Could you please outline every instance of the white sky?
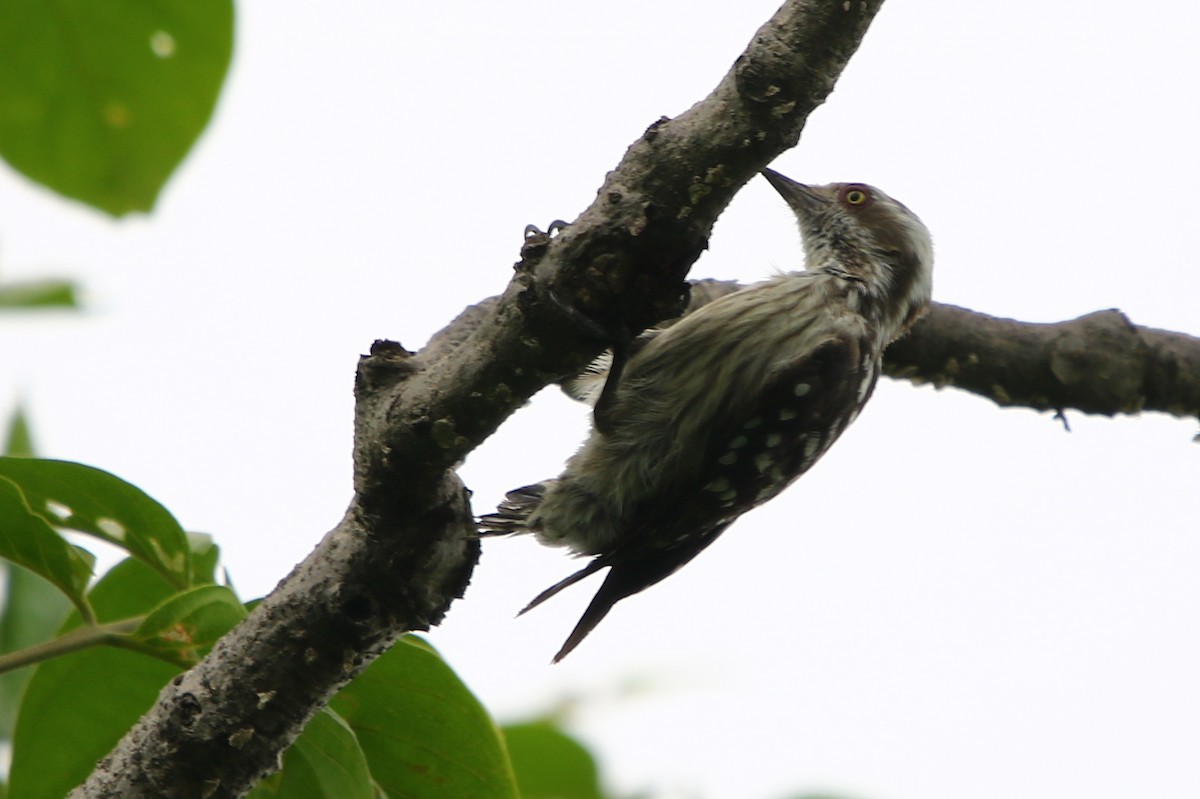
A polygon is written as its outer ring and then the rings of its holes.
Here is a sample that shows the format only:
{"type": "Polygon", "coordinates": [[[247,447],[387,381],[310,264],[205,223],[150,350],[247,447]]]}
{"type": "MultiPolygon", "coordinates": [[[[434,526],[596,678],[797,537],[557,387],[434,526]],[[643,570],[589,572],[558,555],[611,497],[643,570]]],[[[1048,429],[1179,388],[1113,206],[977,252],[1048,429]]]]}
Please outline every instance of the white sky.
{"type": "MultiPolygon", "coordinates": [[[[1071,434],[1047,415],[1004,409],[965,394],[886,382],[862,418],[814,471],[663,584],[624,602],[563,665],[546,665],[599,583],[589,581],[517,621],[511,615],[536,593],[580,565],[529,540],[489,540],[470,591],[431,638],[494,711],[510,719],[573,701],[572,727],[600,753],[614,789],[657,796],[768,799],[822,787],[868,799],[972,799],[1200,795],[1200,621],[1197,423],[1159,416],[1111,421],[1070,413],[1071,434]]],[[[416,347],[466,305],[504,288],[526,224],[574,218],[640,131],[660,115],[677,115],[711,89],[778,1],[428,4],[255,1],[241,4],[235,65],[214,124],[151,216],[115,224],[36,189],[6,168],[0,172],[0,269],[6,279],[71,274],[87,285],[87,314],[0,317],[0,408],[25,397],[43,454],[102,466],[144,487],[191,528],[215,533],[244,596],[268,592],[339,518],[350,496],[351,389],[356,359],[378,337],[416,347]]],[[[774,165],[800,181],[863,180],[883,187],[923,216],[938,244],[935,298],[998,315],[1045,322],[1118,306],[1138,323],[1200,335],[1200,271],[1197,267],[1200,9],[1189,0],[970,3],[894,0],[886,5],[829,102],[813,115],[801,144],[774,165]]],[[[585,431],[586,411],[550,390],[512,419],[462,470],[483,513],[510,488],[555,474],[585,431]]],[[[693,275],[752,280],[799,265],[800,245],[786,206],[758,179],[729,208],[693,275]]]]}

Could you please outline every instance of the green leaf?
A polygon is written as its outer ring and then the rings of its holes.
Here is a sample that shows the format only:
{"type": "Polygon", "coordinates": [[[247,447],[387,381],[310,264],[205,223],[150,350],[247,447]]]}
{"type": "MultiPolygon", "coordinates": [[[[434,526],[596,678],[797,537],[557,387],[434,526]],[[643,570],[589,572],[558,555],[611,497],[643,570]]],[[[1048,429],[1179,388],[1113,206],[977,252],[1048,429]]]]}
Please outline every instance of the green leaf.
{"type": "Polygon", "coordinates": [[[209,534],[189,532],[187,538],[191,552],[192,570],[192,580],[194,585],[212,584],[216,582],[216,567],[219,560],[220,548],[209,534]]]}
{"type": "Polygon", "coordinates": [[[55,279],[47,279],[0,285],[0,308],[20,308],[24,309],[57,307],[62,308],[78,308],[77,288],[73,282],[55,279]]]}
{"type": "Polygon", "coordinates": [[[352,730],[335,713],[325,710],[315,716],[302,733],[284,755],[282,771],[266,779],[248,795],[248,799],[375,799],[376,794],[366,759],[352,730]]]}
{"type": "MultiPolygon", "coordinates": [[[[11,481],[0,476],[0,557],[24,567],[47,580],[65,594],[78,607],[86,607],[85,591],[92,572],[93,559],[89,553],[70,544],[41,517],[32,511],[21,489],[11,481]]],[[[18,459],[0,458],[1,462],[18,459]]]]}
{"type": "Polygon", "coordinates": [[[214,585],[204,585],[170,597],[151,612],[134,633],[134,638],[169,655],[177,660],[188,663],[198,662],[211,648],[216,641],[246,617],[246,611],[234,593],[226,587],[214,585]]]}
{"type": "Polygon", "coordinates": [[[152,208],[163,185],[199,136],[212,114],[231,57],[233,38],[233,0],[39,0],[5,0],[0,28],[0,156],[30,178],[58,192],[116,216],[152,208]]]}
{"type": "MultiPolygon", "coordinates": [[[[13,742],[9,789],[11,797],[62,797],[80,783],[154,702],[163,685],[181,670],[156,658],[121,649],[100,647],[79,651],[40,664],[28,686],[19,711],[13,742]]],[[[145,614],[173,593],[162,577],[140,562],[129,558],[111,569],[94,587],[88,596],[100,621],[107,622],[145,614]]],[[[77,615],[63,626],[64,631],[80,625],[77,615]]]]}
{"type": "Polygon", "coordinates": [[[579,742],[566,734],[556,725],[546,720],[504,726],[503,731],[522,799],[602,799],[597,765],[591,753],[579,742]]]}
{"type": "Polygon", "coordinates": [[[179,588],[190,586],[190,552],[184,531],[169,511],[135,486],[99,469],[71,462],[40,459],[0,457],[0,477],[6,477],[21,487],[32,511],[51,524],[89,534],[120,546],[158,571],[179,588]]]}
{"type": "MultiPolygon", "coordinates": [[[[98,623],[107,623],[149,614],[154,609],[175,593],[173,587],[159,574],[140,561],[130,558],[121,561],[99,579],[88,594],[89,599],[96,611],[98,623]]],[[[63,628],[63,632],[80,625],[79,620],[73,616],[63,628]]]]}
{"type": "Polygon", "coordinates": [[[23,407],[19,405],[14,411],[10,420],[7,433],[4,454],[9,456],[30,457],[34,455],[34,448],[31,431],[26,414],[23,407]]]}
{"type": "Polygon", "coordinates": [[[31,681],[20,710],[14,738],[10,786],[12,797],[62,797],[87,777],[99,759],[103,758],[153,703],[163,685],[180,671],[168,663],[129,651],[104,647],[86,650],[41,664],[31,681]]]}
{"type": "MultiPolygon", "coordinates": [[[[24,568],[0,561],[0,585],[4,585],[4,595],[0,602],[0,654],[10,653],[50,639],[61,624],[70,606],[63,594],[47,581],[24,568]]],[[[0,741],[10,740],[21,695],[34,670],[31,666],[0,675],[0,741]]]]}
{"type": "MultiPolygon", "coordinates": [[[[380,658],[335,699],[336,711],[319,714],[284,757],[284,771],[263,783],[252,795],[258,799],[372,799],[384,796],[438,799],[448,796],[517,799],[514,779],[498,732],[485,710],[432,648],[418,639],[407,637],[380,658]]],[[[162,685],[180,670],[158,660],[125,649],[97,648],[72,653],[39,665],[26,693],[14,735],[11,789],[14,797],[61,796],[86,778],[97,759],[103,756],[153,703],[162,685]]],[[[138,633],[153,636],[182,620],[196,621],[216,605],[233,605],[236,601],[227,589],[209,585],[175,596],[163,578],[138,561],[128,558],[99,580],[90,597],[101,622],[148,614],[138,633]]],[[[64,629],[79,625],[76,617],[64,629]]]]}
{"type": "Polygon", "coordinates": [[[451,796],[515,799],[518,795],[501,737],[488,713],[434,649],[417,637],[405,636],[335,697],[330,706],[351,726],[367,759],[375,782],[387,796],[411,799],[440,799],[451,796]]]}

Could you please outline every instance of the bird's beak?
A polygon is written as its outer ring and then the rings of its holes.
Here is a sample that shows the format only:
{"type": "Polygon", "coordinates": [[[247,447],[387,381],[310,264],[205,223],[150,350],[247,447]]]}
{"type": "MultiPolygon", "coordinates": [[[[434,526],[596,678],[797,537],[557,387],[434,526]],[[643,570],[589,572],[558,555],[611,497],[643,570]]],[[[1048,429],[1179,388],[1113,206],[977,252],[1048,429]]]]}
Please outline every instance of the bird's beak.
{"type": "Polygon", "coordinates": [[[817,191],[811,187],[793,180],[767,167],[761,173],[796,213],[809,213],[815,211],[826,204],[827,200],[817,191]]]}

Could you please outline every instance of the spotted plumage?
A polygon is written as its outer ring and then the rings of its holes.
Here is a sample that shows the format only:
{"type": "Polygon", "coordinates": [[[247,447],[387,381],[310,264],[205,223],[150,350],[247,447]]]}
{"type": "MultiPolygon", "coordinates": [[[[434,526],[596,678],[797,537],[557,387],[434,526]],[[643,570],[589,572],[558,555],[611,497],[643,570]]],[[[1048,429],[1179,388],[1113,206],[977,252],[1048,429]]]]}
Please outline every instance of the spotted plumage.
{"type": "Polygon", "coordinates": [[[611,567],[598,592],[555,660],[569,653],[619,600],[658,582],[692,559],[743,513],[777,495],[818,460],[857,415],[873,391],[885,347],[909,328],[929,303],[933,251],[927,230],[907,208],[873,187],[851,183],[809,188],[768,170],[763,173],[795,211],[805,244],[807,271],[783,275],[712,302],[665,329],[646,332],[629,350],[602,358],[565,388],[577,398],[598,403],[592,433],[558,478],[511,492],[495,513],[480,518],[484,534],[531,532],[542,542],[594,557],[587,566],[534,598],[526,610],[594,572],[611,567]]]}

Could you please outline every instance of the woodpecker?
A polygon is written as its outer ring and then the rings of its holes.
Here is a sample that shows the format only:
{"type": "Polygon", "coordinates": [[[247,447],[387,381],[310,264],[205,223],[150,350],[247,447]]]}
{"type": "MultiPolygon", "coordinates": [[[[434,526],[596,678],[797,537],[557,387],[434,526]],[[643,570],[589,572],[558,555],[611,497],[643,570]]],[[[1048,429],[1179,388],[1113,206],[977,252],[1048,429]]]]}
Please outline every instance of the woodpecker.
{"type": "Polygon", "coordinates": [[[695,557],[746,511],[769,500],[810,468],[857,416],[873,392],[886,346],[907,332],[926,309],[931,297],[933,253],[930,232],[906,206],[873,186],[857,183],[806,186],[767,168],[762,174],[795,212],[803,240],[806,270],[775,277],[713,301],[666,328],[646,331],[630,345],[600,358],[586,373],[563,387],[576,398],[595,402],[591,434],[558,478],[511,491],[495,513],[480,517],[481,535],[532,533],[542,542],[593,558],[586,566],[535,597],[521,613],[607,566],[606,578],[554,661],[570,653],[618,601],[659,582],[695,557]]]}

